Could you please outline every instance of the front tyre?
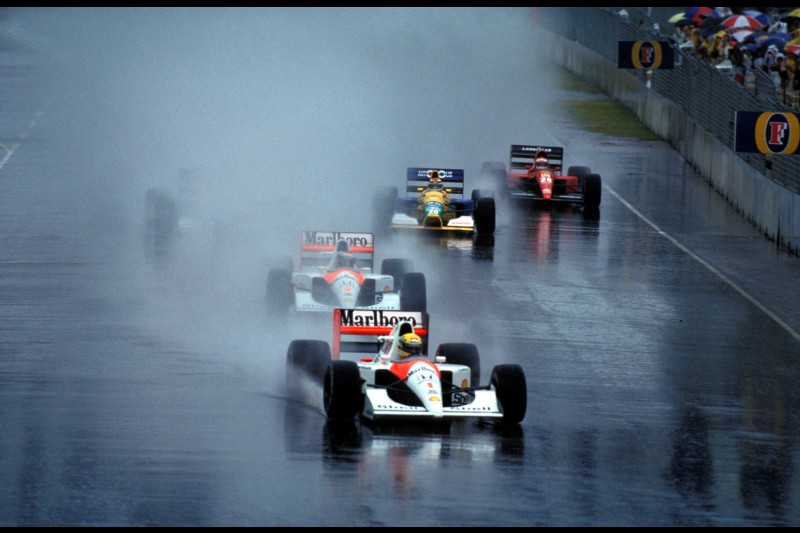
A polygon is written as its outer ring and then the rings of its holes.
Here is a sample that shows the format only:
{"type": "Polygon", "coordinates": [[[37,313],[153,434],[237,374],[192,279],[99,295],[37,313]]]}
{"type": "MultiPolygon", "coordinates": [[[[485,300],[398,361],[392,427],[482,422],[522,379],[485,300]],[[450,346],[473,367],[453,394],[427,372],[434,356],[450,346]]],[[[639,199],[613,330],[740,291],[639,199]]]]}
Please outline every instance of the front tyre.
{"type": "Polygon", "coordinates": [[[480,234],[492,234],[495,232],[496,218],[495,199],[492,197],[480,197],[476,203],[475,203],[473,215],[476,230],[480,234]]]}
{"type": "Polygon", "coordinates": [[[266,288],[266,298],[268,311],[272,317],[279,318],[285,318],[294,302],[294,290],[292,282],[291,272],[285,269],[278,268],[272,269],[268,272],[266,288]]]}
{"type": "Polygon", "coordinates": [[[527,389],[525,376],[522,367],[516,364],[503,364],[494,366],[490,380],[490,387],[495,390],[498,402],[503,410],[502,423],[517,424],[523,420],[527,410],[527,389]]]}
{"type": "Polygon", "coordinates": [[[387,258],[382,261],[381,266],[381,274],[393,276],[394,283],[394,290],[399,292],[402,288],[404,274],[413,270],[413,263],[410,259],[394,258],[387,258]]]}
{"type": "Polygon", "coordinates": [[[372,221],[373,231],[379,235],[386,235],[391,230],[392,218],[395,212],[396,199],[398,198],[398,191],[397,187],[393,186],[375,195],[372,210],[372,221]]]}
{"type": "Polygon", "coordinates": [[[400,292],[400,299],[401,309],[407,311],[416,311],[427,312],[427,301],[426,280],[423,273],[415,272],[410,272],[403,275],[402,280],[402,288],[400,292]]]}
{"type": "Polygon", "coordinates": [[[585,176],[591,174],[591,168],[587,166],[569,166],[567,174],[569,176],[574,176],[579,178],[579,181],[582,181],[585,176]]]}
{"type": "Polygon", "coordinates": [[[327,342],[318,340],[292,340],[287,351],[287,382],[291,383],[292,375],[295,371],[300,371],[316,383],[322,385],[324,380],[327,369],[331,361],[331,356],[329,344],[327,342]]]}
{"type": "Polygon", "coordinates": [[[466,343],[443,343],[438,346],[436,352],[436,356],[444,356],[446,363],[466,366],[470,368],[470,387],[476,387],[480,385],[480,359],[478,350],[476,344],[466,343]]]}
{"type": "Polygon", "coordinates": [[[597,174],[590,174],[585,176],[583,185],[584,197],[584,206],[590,208],[597,208],[600,206],[602,189],[601,182],[601,177],[597,174]]]}
{"type": "Polygon", "coordinates": [[[329,419],[339,421],[352,421],[360,412],[363,407],[364,398],[362,393],[360,373],[356,362],[345,360],[333,360],[328,366],[324,380],[323,401],[324,409],[329,419]]]}
{"type": "Polygon", "coordinates": [[[490,197],[494,197],[494,191],[490,189],[474,189],[471,194],[471,199],[475,202],[482,198],[490,197]]]}
{"type": "Polygon", "coordinates": [[[146,191],[145,208],[146,240],[149,246],[156,252],[162,252],[173,240],[177,230],[177,223],[178,217],[176,201],[168,192],[162,189],[151,188],[146,191]]]}

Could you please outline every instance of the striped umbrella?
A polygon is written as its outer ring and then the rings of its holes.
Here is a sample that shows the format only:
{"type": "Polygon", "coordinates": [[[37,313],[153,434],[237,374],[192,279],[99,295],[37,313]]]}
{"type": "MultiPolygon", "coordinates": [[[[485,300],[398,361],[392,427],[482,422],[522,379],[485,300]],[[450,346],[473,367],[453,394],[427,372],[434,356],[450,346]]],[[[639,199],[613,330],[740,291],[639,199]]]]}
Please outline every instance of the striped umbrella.
{"type": "Polygon", "coordinates": [[[798,55],[800,55],[800,45],[785,45],[784,48],[784,53],[798,55]]]}
{"type": "Polygon", "coordinates": [[[755,18],[745,15],[734,15],[723,20],[721,24],[729,28],[741,28],[758,29],[764,26],[755,18]]]}

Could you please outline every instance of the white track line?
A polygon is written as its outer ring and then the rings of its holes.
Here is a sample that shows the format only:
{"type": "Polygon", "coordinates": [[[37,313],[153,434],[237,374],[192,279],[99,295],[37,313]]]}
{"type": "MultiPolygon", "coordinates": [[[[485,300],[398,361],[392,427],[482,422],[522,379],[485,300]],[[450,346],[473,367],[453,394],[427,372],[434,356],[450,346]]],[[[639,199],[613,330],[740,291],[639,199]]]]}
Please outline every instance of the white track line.
{"type": "Polygon", "coordinates": [[[720,271],[686,247],[677,240],[662,230],[653,222],[646,217],[628,202],[624,199],[612,188],[604,183],[604,188],[620,201],[632,212],[662,236],[666,238],[682,251],[694,259],[718,277],[741,295],[748,300],[793,336],[796,340],[800,341],[800,334],[780,318],[720,271]]]}
{"type": "MultiPolygon", "coordinates": [[[[1,170],[13,154],[16,149],[20,146],[21,142],[19,142],[11,146],[7,146],[0,142],[0,149],[5,153],[0,161],[0,170],[1,170]]],[[[28,136],[35,126],[43,114],[43,111],[38,111],[25,130],[20,136],[20,140],[22,141],[26,140],[28,136]]]]}

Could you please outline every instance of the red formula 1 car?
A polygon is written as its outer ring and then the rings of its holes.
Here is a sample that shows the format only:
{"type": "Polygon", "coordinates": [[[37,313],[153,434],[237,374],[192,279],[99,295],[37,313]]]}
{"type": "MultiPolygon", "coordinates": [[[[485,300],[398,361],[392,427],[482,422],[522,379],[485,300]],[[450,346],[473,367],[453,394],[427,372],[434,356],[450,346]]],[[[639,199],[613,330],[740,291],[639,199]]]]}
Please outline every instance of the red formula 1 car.
{"type": "Polygon", "coordinates": [[[484,163],[483,173],[493,175],[500,185],[500,190],[505,190],[509,199],[540,203],[570,203],[582,205],[586,208],[597,209],[601,200],[601,176],[592,173],[590,168],[585,166],[570,166],[566,174],[562,174],[563,148],[533,145],[511,145],[508,171],[503,163],[491,162],[484,163]]]}

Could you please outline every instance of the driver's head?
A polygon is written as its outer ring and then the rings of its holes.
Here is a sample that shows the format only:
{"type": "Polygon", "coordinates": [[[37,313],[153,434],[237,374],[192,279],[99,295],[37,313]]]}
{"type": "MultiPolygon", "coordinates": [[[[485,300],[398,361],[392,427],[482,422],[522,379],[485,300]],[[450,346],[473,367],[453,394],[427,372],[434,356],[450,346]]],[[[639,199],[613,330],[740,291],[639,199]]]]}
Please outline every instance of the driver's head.
{"type": "Polygon", "coordinates": [[[423,346],[420,336],[414,333],[406,333],[399,338],[398,345],[398,355],[402,359],[421,354],[423,346]]]}
{"type": "Polygon", "coordinates": [[[440,174],[438,170],[429,170],[428,172],[429,182],[429,186],[428,184],[429,189],[436,190],[443,190],[443,183],[440,174]]]}
{"type": "Polygon", "coordinates": [[[343,268],[355,268],[355,257],[351,253],[345,252],[337,252],[337,256],[336,265],[343,268]]]}

